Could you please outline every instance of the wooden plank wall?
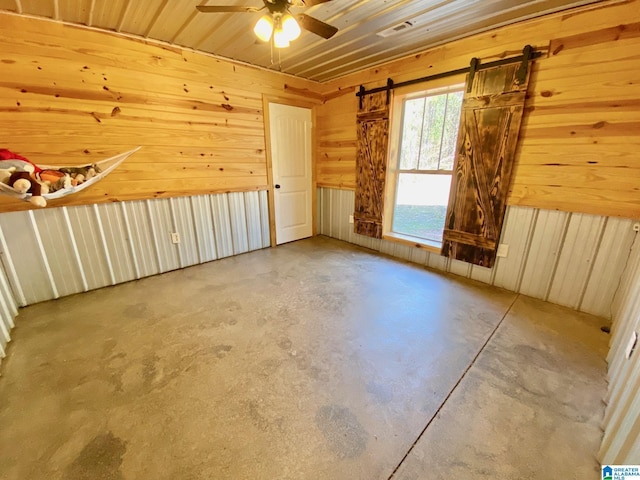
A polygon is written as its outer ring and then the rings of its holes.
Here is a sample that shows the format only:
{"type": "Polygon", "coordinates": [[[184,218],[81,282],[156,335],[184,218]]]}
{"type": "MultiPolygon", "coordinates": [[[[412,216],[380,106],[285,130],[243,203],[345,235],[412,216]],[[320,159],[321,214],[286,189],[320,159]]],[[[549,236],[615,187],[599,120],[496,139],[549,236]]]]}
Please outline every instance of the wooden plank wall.
{"type": "MultiPolygon", "coordinates": [[[[142,149],[107,177],[81,193],[51,202],[51,206],[72,205],[124,200],[267,189],[267,181],[262,94],[273,97],[306,98],[316,83],[223,60],[185,50],[60,23],[0,13],[0,148],[7,148],[26,156],[38,164],[80,164],[99,160],[141,145],[142,149]]],[[[2,197],[0,201],[0,212],[28,209],[29,204],[2,197]]]]}
{"type": "MultiPolygon", "coordinates": [[[[507,204],[640,219],[640,0],[606,2],[498,29],[437,47],[420,54],[350,75],[323,85],[322,91],[327,100],[318,110],[317,186],[352,189],[355,185],[356,130],[355,123],[357,103],[354,90],[362,84],[369,88],[384,85],[388,77],[398,82],[468,66],[471,57],[478,57],[485,61],[518,54],[527,43],[549,53],[536,63],[532,73],[513,183],[507,204]]],[[[423,85],[427,88],[465,81],[462,76],[423,85]]]]}

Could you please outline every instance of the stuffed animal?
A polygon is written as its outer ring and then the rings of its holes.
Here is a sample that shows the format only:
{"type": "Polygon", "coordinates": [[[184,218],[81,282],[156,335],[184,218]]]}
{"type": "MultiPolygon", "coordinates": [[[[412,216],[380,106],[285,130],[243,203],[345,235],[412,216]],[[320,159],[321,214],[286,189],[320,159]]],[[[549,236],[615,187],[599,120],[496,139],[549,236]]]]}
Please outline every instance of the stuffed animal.
{"type": "Polygon", "coordinates": [[[7,149],[0,149],[0,160],[17,159],[23,160],[27,162],[32,163],[27,158],[13,152],[7,149]]]}
{"type": "Polygon", "coordinates": [[[11,186],[20,193],[31,193],[32,195],[29,201],[34,205],[40,207],[46,207],[46,200],[42,195],[47,194],[49,190],[48,185],[44,183],[40,183],[36,180],[27,172],[14,172],[10,175],[8,185],[11,186]]]}
{"type": "Polygon", "coordinates": [[[47,184],[49,188],[49,193],[51,193],[61,189],[71,188],[72,184],[72,179],[70,175],[59,170],[46,169],[41,171],[34,176],[42,184],[47,184]]]}
{"type": "Polygon", "coordinates": [[[5,184],[9,184],[9,179],[12,173],[14,173],[16,169],[15,167],[12,167],[8,168],[0,168],[0,182],[5,184]]]}
{"type": "Polygon", "coordinates": [[[45,207],[47,202],[43,195],[63,189],[68,189],[78,186],[102,172],[97,164],[78,167],[66,167],[58,169],[42,168],[24,157],[5,149],[0,149],[0,182],[7,184],[20,194],[31,193],[32,195],[29,201],[36,206],[45,207]]]}
{"type": "Polygon", "coordinates": [[[71,179],[71,184],[75,186],[79,185],[87,181],[101,172],[100,168],[95,164],[82,167],[67,167],[59,169],[60,172],[70,175],[71,179]]]}
{"type": "Polygon", "coordinates": [[[12,152],[6,149],[0,149],[0,165],[2,165],[2,168],[8,168],[13,166],[17,168],[17,170],[27,171],[33,173],[37,173],[42,169],[27,158],[20,155],[12,152]]]}

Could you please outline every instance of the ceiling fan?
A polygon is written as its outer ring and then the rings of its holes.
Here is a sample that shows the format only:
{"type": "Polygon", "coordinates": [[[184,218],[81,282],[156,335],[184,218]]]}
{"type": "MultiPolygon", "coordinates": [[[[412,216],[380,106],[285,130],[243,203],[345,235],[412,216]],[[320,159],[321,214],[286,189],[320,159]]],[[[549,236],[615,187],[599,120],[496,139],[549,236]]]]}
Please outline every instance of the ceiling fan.
{"type": "Polygon", "coordinates": [[[339,29],[306,14],[292,14],[289,7],[310,7],[331,1],[332,0],[263,0],[264,6],[260,7],[240,6],[221,6],[197,5],[197,10],[204,13],[254,13],[267,9],[268,13],[262,16],[255,25],[254,32],[259,39],[266,42],[272,39],[272,45],[278,48],[285,48],[300,35],[302,28],[326,39],[331,38],[339,29]]]}

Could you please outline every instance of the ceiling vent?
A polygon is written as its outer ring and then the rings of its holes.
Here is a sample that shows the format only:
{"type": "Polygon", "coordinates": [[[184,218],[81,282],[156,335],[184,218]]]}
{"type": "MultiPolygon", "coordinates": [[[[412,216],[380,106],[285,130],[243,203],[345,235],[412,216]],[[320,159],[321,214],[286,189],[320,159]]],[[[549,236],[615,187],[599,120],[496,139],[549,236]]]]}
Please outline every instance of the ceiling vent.
{"type": "Polygon", "coordinates": [[[414,22],[408,21],[404,21],[406,22],[401,23],[379,32],[375,35],[385,38],[401,33],[414,26],[414,22]]]}

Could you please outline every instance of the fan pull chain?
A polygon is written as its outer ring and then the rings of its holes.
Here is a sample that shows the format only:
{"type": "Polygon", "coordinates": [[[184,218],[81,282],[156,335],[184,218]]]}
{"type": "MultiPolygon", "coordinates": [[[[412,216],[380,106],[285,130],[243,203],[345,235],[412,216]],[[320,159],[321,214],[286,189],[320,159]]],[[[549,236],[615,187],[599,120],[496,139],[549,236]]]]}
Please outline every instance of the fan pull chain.
{"type": "MultiPolygon", "coordinates": [[[[274,57],[274,47],[275,49],[274,43],[273,36],[272,36],[269,42],[270,46],[270,62],[271,66],[275,66],[274,57]]],[[[278,71],[282,71],[281,62],[281,49],[277,49],[278,62],[277,67],[278,65],[278,71]]]]}
{"type": "Polygon", "coordinates": [[[272,66],[274,63],[274,54],[273,56],[274,49],[274,45],[273,34],[269,41],[270,47],[270,62],[272,66]]]}

